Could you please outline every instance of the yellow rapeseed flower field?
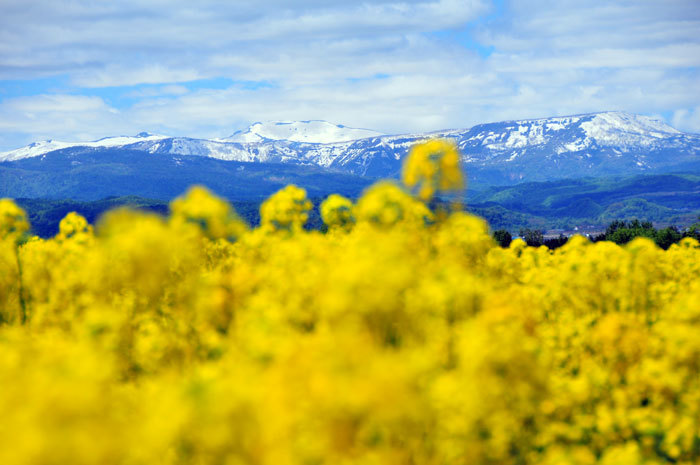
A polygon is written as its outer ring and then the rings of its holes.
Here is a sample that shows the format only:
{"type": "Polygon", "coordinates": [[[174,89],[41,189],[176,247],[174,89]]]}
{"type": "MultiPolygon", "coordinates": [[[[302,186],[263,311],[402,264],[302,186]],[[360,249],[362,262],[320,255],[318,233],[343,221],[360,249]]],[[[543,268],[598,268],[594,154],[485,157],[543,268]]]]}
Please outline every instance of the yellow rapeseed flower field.
{"type": "Polygon", "coordinates": [[[700,456],[700,244],[689,238],[663,252],[647,239],[636,239],[625,247],[575,237],[561,249],[531,248],[518,239],[506,250],[495,245],[485,221],[460,211],[436,215],[425,205],[436,193],[464,187],[455,147],[441,140],[414,147],[404,171],[404,185],[381,181],[356,202],[332,195],[320,206],[327,233],[303,229],[311,205],[303,189],[289,185],[261,205],[261,226],[250,230],[228,204],[199,186],[172,202],[169,218],[122,209],[110,212],[93,228],[78,214],[67,215],[54,239],[26,238],[27,217],[11,200],[0,200],[0,465],[304,464],[470,465],[489,464],[698,464],[700,456]]]}

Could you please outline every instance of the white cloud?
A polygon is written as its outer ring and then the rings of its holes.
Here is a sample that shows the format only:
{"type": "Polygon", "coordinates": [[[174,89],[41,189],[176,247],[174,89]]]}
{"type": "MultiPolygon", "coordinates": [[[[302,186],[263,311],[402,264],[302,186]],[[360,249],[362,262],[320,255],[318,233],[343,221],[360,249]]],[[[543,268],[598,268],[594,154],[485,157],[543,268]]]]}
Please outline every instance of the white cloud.
{"type": "Polygon", "coordinates": [[[674,111],[673,115],[671,119],[673,125],[678,129],[698,134],[700,134],[700,106],[687,109],[681,109],[674,111]]]}
{"type": "MultiPolygon", "coordinates": [[[[0,78],[18,77],[25,79],[67,69],[78,85],[91,87],[180,82],[205,77],[225,76],[235,79],[250,72],[245,61],[253,56],[253,66],[266,57],[283,64],[288,56],[291,60],[315,54],[313,61],[318,69],[327,53],[352,56],[354,52],[337,49],[338,44],[364,41],[365,50],[388,52],[385,41],[421,32],[460,26],[485,11],[486,0],[378,1],[360,3],[331,1],[261,2],[244,1],[228,2],[217,1],[187,2],[142,1],[130,0],[109,3],[75,0],[71,2],[4,0],[0,17],[0,78]],[[215,57],[228,56],[230,63],[215,57]]],[[[278,70],[275,77],[281,80],[289,73],[304,72],[302,68],[289,66],[278,70]]]]}
{"type": "Polygon", "coordinates": [[[126,96],[133,98],[148,98],[164,96],[183,95],[189,93],[189,89],[187,87],[180,85],[164,85],[166,86],[147,87],[138,89],[127,93],[126,96]]]}
{"type": "Polygon", "coordinates": [[[10,148],[9,133],[16,142],[40,135],[58,138],[95,138],[144,130],[203,137],[223,137],[251,121],[273,119],[321,119],[388,132],[422,131],[452,127],[465,127],[482,122],[608,110],[673,115],[671,122],[682,129],[699,131],[698,112],[700,101],[700,11],[695,0],[588,2],[549,0],[506,2],[500,17],[487,0],[438,0],[350,2],[334,0],[282,1],[167,1],[163,0],[106,2],[75,0],[68,2],[3,0],[0,18],[0,79],[66,75],[74,85],[99,93],[99,88],[129,86],[122,94],[139,102],[126,107],[109,98],[110,105],[98,98],[75,95],[44,95],[0,100],[0,144],[10,148]],[[229,89],[198,89],[187,81],[224,77],[234,82],[229,89]],[[494,52],[483,58],[467,42],[475,39],[494,52]],[[235,82],[267,83],[259,88],[235,82]],[[434,33],[451,29],[453,38],[434,33]]]}
{"type": "MultiPolygon", "coordinates": [[[[0,133],[9,133],[22,134],[26,142],[48,139],[81,140],[90,140],[105,136],[105,128],[121,128],[129,124],[127,117],[108,105],[100,97],[92,97],[69,95],[39,95],[35,96],[10,99],[0,102],[0,133]]],[[[17,147],[5,147],[8,149],[17,147]]]]}
{"type": "Polygon", "coordinates": [[[177,69],[169,68],[158,64],[154,64],[132,69],[126,69],[116,66],[108,66],[104,69],[93,71],[85,71],[76,73],[72,81],[76,85],[83,87],[113,87],[128,86],[136,84],[153,84],[183,82],[196,80],[201,78],[199,72],[193,69],[177,69]]]}

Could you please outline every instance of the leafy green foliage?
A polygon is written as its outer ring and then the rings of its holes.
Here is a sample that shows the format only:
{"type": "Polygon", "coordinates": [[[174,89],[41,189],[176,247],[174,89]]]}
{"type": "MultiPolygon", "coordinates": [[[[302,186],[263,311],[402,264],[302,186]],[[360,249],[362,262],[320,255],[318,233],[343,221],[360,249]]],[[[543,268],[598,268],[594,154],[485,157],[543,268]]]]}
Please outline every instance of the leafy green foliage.
{"type": "Polygon", "coordinates": [[[511,244],[512,240],[512,236],[509,231],[501,229],[493,232],[493,236],[497,243],[502,247],[507,247],[511,244]]]}
{"type": "Polygon", "coordinates": [[[520,230],[519,235],[527,244],[529,246],[537,247],[544,244],[544,239],[543,232],[540,230],[526,228],[520,230]]]}
{"type": "Polygon", "coordinates": [[[631,221],[616,220],[609,224],[605,233],[594,239],[597,241],[602,240],[606,240],[614,242],[618,244],[625,244],[637,237],[646,237],[655,241],[658,246],[664,249],[668,249],[672,244],[677,243],[685,237],[692,237],[696,239],[700,239],[700,232],[697,227],[692,227],[682,232],[674,226],[656,229],[651,222],[645,221],[640,222],[636,219],[631,221]]]}

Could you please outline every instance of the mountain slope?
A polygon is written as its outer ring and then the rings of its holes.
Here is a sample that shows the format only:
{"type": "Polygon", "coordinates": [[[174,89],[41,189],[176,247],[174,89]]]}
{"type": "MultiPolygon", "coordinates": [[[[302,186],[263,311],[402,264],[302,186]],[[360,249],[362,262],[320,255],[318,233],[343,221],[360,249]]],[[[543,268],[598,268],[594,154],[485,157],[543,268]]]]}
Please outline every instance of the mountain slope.
{"type": "Polygon", "coordinates": [[[460,148],[465,155],[467,164],[478,169],[488,170],[493,169],[504,178],[503,183],[522,181],[541,181],[588,176],[624,175],[665,172],[677,169],[700,169],[700,136],[682,133],[659,121],[647,117],[617,112],[602,113],[565,117],[495,123],[480,125],[455,135],[460,148]]]}
{"type": "MultiPolygon", "coordinates": [[[[528,183],[505,187],[495,187],[479,192],[471,191],[466,205],[469,210],[485,218],[493,230],[506,229],[516,233],[522,228],[573,230],[581,226],[583,232],[600,231],[614,219],[638,219],[652,221],[662,227],[669,224],[684,227],[697,222],[700,214],[700,175],[675,174],[671,175],[646,175],[629,178],[592,178],[541,183],[528,183]]],[[[19,198],[15,201],[28,213],[34,233],[47,237],[55,235],[60,221],[68,212],[77,211],[93,224],[105,210],[122,206],[126,206],[164,213],[168,212],[168,202],[165,196],[155,199],[130,196],[88,201],[83,200],[19,198]]],[[[250,224],[258,224],[261,198],[243,199],[239,198],[231,200],[235,210],[250,224]]],[[[315,187],[318,183],[305,182],[306,187],[311,187],[314,208],[310,215],[309,227],[317,228],[321,225],[318,208],[323,196],[315,187]]],[[[228,189],[220,184],[215,184],[215,191],[237,194],[235,190],[228,189]]],[[[133,188],[136,193],[143,190],[137,183],[133,188]]],[[[356,191],[347,193],[352,197],[358,195],[356,191]]],[[[159,158],[166,163],[168,156],[159,158]]],[[[213,161],[215,165],[226,162],[213,161]]]]}
{"type": "Polygon", "coordinates": [[[140,151],[121,148],[104,148],[74,147],[49,153],[45,155],[11,162],[0,162],[0,197],[96,200],[112,196],[125,196],[134,195],[152,199],[169,200],[183,193],[193,184],[203,184],[224,197],[231,199],[262,199],[289,184],[296,184],[307,189],[310,196],[322,196],[335,192],[350,196],[357,196],[373,180],[357,176],[329,171],[313,166],[300,166],[291,164],[249,163],[219,160],[207,157],[185,156],[170,154],[145,154],[140,151]]]}
{"type": "Polygon", "coordinates": [[[700,174],[673,174],[594,178],[527,183],[504,187],[493,187],[477,192],[470,192],[468,202],[472,207],[483,208],[497,206],[506,210],[531,217],[540,217],[553,222],[564,220],[562,224],[574,225],[583,223],[603,225],[614,219],[629,219],[636,218],[659,222],[667,222],[687,225],[697,220],[700,209],[700,174]]]}
{"type": "Polygon", "coordinates": [[[110,148],[111,147],[125,147],[142,143],[156,143],[168,138],[167,136],[151,134],[143,131],[135,136],[123,136],[109,137],[90,142],[65,142],[52,140],[48,140],[36,142],[22,148],[8,152],[0,153],[0,161],[14,161],[27,158],[37,157],[53,151],[74,147],[110,148]]]}

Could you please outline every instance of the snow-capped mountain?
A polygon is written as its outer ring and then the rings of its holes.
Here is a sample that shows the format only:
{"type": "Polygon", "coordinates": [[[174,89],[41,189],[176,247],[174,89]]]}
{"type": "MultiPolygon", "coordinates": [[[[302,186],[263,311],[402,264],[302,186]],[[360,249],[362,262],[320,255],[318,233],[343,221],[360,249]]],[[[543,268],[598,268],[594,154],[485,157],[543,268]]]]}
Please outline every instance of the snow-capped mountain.
{"type": "Polygon", "coordinates": [[[142,132],[134,136],[120,136],[103,138],[96,141],[86,142],[65,142],[53,140],[48,140],[31,143],[27,146],[8,152],[0,153],[0,161],[12,161],[39,156],[57,150],[73,147],[91,147],[95,148],[106,147],[121,147],[144,142],[156,142],[167,138],[167,136],[151,134],[147,132],[142,132]]]}
{"type": "Polygon", "coordinates": [[[658,141],[680,135],[680,132],[663,122],[649,117],[618,112],[607,112],[595,114],[493,123],[476,126],[465,134],[460,134],[460,138],[465,148],[469,147],[473,149],[477,146],[482,146],[496,152],[529,147],[548,146],[556,153],[577,152],[591,148],[607,146],[633,150],[638,147],[654,145],[658,141]]]}
{"type": "Polygon", "coordinates": [[[282,121],[262,123],[256,122],[244,131],[238,131],[229,137],[218,141],[225,142],[254,143],[267,141],[282,140],[296,142],[317,143],[324,144],[348,141],[370,137],[376,137],[384,134],[366,129],[351,128],[318,120],[310,121],[282,121]]]}
{"type": "Polygon", "coordinates": [[[258,123],[225,139],[209,140],[141,134],[135,137],[105,139],[88,143],[63,143],[55,142],[35,143],[21,149],[0,154],[0,161],[10,161],[39,156],[60,149],[70,148],[71,153],[108,147],[153,154],[166,154],[182,156],[200,156],[241,162],[284,163],[315,166],[356,175],[375,177],[389,177],[398,175],[404,157],[416,142],[432,137],[443,137],[455,140],[462,152],[464,164],[471,178],[486,184],[506,184],[519,182],[620,174],[656,173],[682,169],[700,170],[700,135],[683,133],[656,119],[620,112],[605,112],[581,115],[482,124],[466,129],[447,130],[424,134],[382,135],[373,131],[348,128],[321,121],[298,122],[258,123]]]}
{"type": "Polygon", "coordinates": [[[453,135],[464,155],[466,165],[485,169],[496,169],[511,182],[619,174],[648,173],[693,167],[700,169],[700,135],[683,133],[660,121],[649,117],[619,112],[605,112],[583,115],[483,124],[453,135]]]}

